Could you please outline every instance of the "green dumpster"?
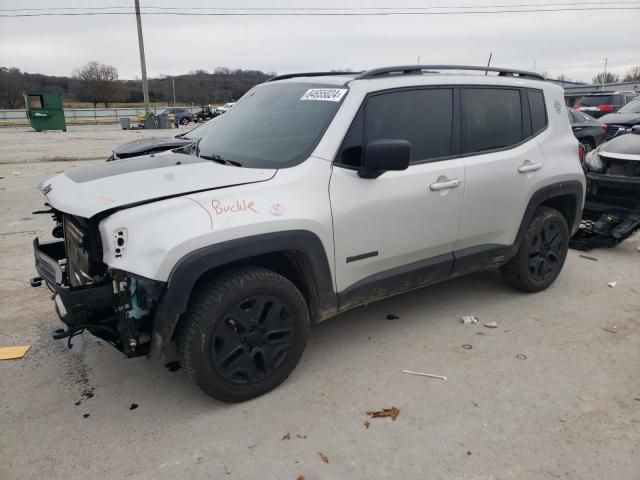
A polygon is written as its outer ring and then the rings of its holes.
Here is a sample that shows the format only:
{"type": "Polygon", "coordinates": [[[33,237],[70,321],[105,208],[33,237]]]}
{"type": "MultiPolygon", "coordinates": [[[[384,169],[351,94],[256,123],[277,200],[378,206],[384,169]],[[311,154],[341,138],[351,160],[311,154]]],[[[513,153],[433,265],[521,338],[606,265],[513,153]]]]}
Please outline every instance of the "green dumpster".
{"type": "Polygon", "coordinates": [[[39,132],[46,130],[59,130],[66,131],[66,126],[62,102],[62,97],[59,93],[43,92],[25,92],[24,94],[27,111],[27,117],[32,128],[39,132]]]}

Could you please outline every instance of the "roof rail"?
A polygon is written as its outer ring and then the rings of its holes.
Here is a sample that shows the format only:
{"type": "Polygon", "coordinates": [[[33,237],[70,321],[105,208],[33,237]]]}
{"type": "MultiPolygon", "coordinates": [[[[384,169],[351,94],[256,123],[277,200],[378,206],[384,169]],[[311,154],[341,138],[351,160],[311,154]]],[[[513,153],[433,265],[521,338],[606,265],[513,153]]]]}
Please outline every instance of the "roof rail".
{"type": "Polygon", "coordinates": [[[434,70],[456,70],[477,71],[490,72],[498,72],[498,76],[516,77],[525,79],[544,80],[543,76],[534,72],[516,70],[493,67],[454,65],[409,65],[405,66],[385,67],[368,70],[362,73],[355,78],[360,79],[368,79],[396,75],[402,75],[421,74],[425,71],[434,70]]]}
{"type": "Polygon", "coordinates": [[[312,77],[323,76],[346,75],[358,75],[364,73],[360,71],[358,72],[311,72],[293,73],[280,75],[270,78],[265,82],[269,82],[287,79],[299,77],[312,77]]]}

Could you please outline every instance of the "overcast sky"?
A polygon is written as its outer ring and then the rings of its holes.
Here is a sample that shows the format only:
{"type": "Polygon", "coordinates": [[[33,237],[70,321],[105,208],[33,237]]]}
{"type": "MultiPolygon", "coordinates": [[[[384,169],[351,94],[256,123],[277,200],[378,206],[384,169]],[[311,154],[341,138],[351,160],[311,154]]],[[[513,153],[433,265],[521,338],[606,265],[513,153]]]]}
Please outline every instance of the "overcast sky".
{"type": "MultiPolygon", "coordinates": [[[[489,52],[493,52],[492,65],[531,70],[550,72],[554,77],[563,72],[572,79],[587,80],[603,69],[605,56],[609,62],[609,70],[621,74],[631,66],[640,64],[640,10],[488,14],[478,15],[307,17],[270,16],[266,17],[238,16],[142,16],[148,75],[179,74],[198,69],[211,70],[218,66],[269,71],[278,73],[348,68],[356,70],[385,65],[412,64],[421,56],[421,63],[486,64],[489,52]]],[[[92,59],[116,66],[121,78],[132,79],[140,76],[135,15],[124,16],[0,18],[0,66],[12,66],[28,72],[67,75],[92,59]]],[[[549,4],[554,0],[417,1],[413,0],[324,0],[320,3],[307,0],[273,0],[269,1],[233,0],[202,1],[194,0],[141,0],[143,13],[145,6],[185,7],[395,7],[472,6],[488,5],[549,4]]],[[[0,9],[70,7],[133,6],[133,0],[80,1],[74,0],[0,0],[0,9]]],[[[576,0],[558,0],[554,3],[573,3],[579,5],[576,0]]]]}

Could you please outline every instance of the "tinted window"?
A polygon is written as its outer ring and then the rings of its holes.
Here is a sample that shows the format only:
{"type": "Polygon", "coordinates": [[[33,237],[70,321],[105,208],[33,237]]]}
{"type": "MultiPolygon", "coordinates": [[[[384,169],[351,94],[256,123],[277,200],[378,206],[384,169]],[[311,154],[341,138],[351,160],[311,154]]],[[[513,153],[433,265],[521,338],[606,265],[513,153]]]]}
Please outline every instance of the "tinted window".
{"type": "Polygon", "coordinates": [[[364,130],[366,142],[382,139],[399,139],[408,140],[411,144],[411,161],[415,162],[448,156],[452,154],[451,145],[453,114],[453,89],[424,89],[420,90],[387,93],[371,97],[366,104],[365,126],[364,130]]]}
{"type": "Polygon", "coordinates": [[[544,97],[542,91],[532,90],[528,90],[528,96],[532,127],[534,135],[540,132],[546,127],[547,119],[544,97]]]}
{"type": "Polygon", "coordinates": [[[470,153],[509,147],[518,143],[524,138],[520,92],[515,90],[492,88],[471,88],[463,90],[462,113],[462,124],[463,146],[465,153],[470,153]]]}
{"type": "Polygon", "coordinates": [[[609,104],[619,104],[619,98],[615,95],[593,95],[591,96],[586,96],[581,98],[577,103],[583,106],[595,106],[609,104]]]}

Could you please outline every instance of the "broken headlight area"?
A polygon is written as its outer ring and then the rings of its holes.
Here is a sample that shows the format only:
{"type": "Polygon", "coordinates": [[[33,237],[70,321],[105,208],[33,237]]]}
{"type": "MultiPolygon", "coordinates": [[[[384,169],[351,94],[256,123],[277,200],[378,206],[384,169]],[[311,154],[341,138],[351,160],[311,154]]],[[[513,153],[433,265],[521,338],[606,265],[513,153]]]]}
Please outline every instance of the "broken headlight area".
{"type": "Polygon", "coordinates": [[[86,330],[111,344],[129,356],[145,355],[149,352],[154,313],[164,287],[164,283],[140,277],[120,270],[111,270],[103,263],[99,235],[89,220],[56,213],[54,217],[57,223],[54,233],[62,236],[61,240],[41,243],[36,237],[34,244],[35,266],[39,276],[31,281],[32,286],[38,286],[44,281],[52,292],[56,311],[66,328],[56,330],[53,335],[55,339],[70,338],[86,330]]]}

